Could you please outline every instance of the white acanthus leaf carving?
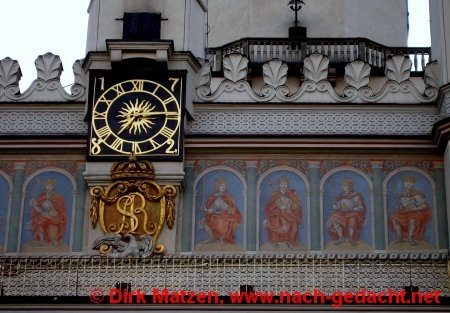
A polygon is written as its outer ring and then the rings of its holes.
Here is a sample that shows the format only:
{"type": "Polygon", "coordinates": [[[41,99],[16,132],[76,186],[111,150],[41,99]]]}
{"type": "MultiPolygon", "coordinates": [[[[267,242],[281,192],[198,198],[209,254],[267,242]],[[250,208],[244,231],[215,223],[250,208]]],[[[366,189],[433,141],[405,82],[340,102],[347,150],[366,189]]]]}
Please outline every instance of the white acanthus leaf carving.
{"type": "Polygon", "coordinates": [[[54,80],[59,80],[63,69],[62,63],[60,57],[49,52],[39,56],[35,61],[37,72],[37,78],[45,81],[54,80]]]}
{"type": "Polygon", "coordinates": [[[74,75],[74,84],[76,85],[80,85],[84,87],[86,86],[86,76],[83,70],[82,66],[83,60],[76,60],[73,65],[72,67],[74,75]]]}
{"type": "Polygon", "coordinates": [[[63,68],[60,57],[51,53],[46,54],[38,56],[35,62],[37,73],[37,77],[25,91],[20,93],[19,86],[11,86],[4,87],[0,86],[0,102],[6,101],[23,102],[42,102],[85,101],[86,91],[86,79],[80,61],[75,62],[73,67],[75,78],[75,82],[72,86],[70,95],[61,84],[60,78],[63,68]]]}
{"type": "Polygon", "coordinates": [[[327,79],[328,74],[329,58],[319,53],[312,53],[309,57],[305,58],[304,63],[304,67],[303,69],[304,75],[307,81],[311,81],[318,82],[327,79]]]}
{"type": "Polygon", "coordinates": [[[363,87],[368,86],[369,82],[370,74],[371,67],[366,63],[362,61],[354,61],[345,67],[345,85],[353,87],[359,89],[363,87]]]}
{"type": "Polygon", "coordinates": [[[286,63],[276,59],[266,62],[263,66],[263,75],[264,83],[273,87],[276,88],[285,84],[287,79],[288,67],[286,63]]]}
{"type": "Polygon", "coordinates": [[[385,74],[388,80],[396,81],[396,82],[400,83],[404,81],[409,80],[412,63],[409,57],[401,55],[394,55],[387,58],[386,63],[386,69],[385,74]]]}
{"type": "Polygon", "coordinates": [[[248,62],[249,62],[248,58],[242,55],[237,53],[232,54],[228,55],[224,58],[223,62],[224,72],[224,77],[229,80],[235,83],[240,80],[244,80],[246,78],[248,69],[248,62]]]}
{"type": "Polygon", "coordinates": [[[204,86],[202,85],[210,86],[211,80],[211,66],[209,62],[206,62],[201,68],[198,74],[198,81],[197,86],[204,86]]]}
{"type": "Polygon", "coordinates": [[[86,87],[86,75],[82,67],[83,60],[76,60],[72,66],[74,75],[74,83],[71,87],[71,92],[72,96],[77,96],[85,93],[86,87]]]}
{"type": "Polygon", "coordinates": [[[438,72],[439,70],[437,61],[434,61],[427,64],[424,70],[424,81],[427,87],[431,87],[438,88],[440,87],[439,80],[439,76],[438,72]]]}
{"type": "Polygon", "coordinates": [[[6,87],[9,86],[18,86],[21,76],[22,76],[19,64],[17,61],[8,57],[1,60],[0,61],[0,86],[6,87]]]}

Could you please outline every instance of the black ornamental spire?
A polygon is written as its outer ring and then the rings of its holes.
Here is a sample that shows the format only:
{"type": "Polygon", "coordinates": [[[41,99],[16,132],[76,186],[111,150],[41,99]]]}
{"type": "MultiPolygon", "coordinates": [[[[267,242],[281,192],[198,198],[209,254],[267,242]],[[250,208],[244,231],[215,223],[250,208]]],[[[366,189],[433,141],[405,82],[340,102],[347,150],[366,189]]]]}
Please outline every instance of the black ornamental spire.
{"type": "Polygon", "coordinates": [[[298,13],[301,9],[304,4],[305,6],[305,2],[302,0],[290,0],[288,4],[290,7],[295,13],[295,22],[294,20],[295,27],[298,27],[298,22],[299,24],[298,17],[298,13]]]}

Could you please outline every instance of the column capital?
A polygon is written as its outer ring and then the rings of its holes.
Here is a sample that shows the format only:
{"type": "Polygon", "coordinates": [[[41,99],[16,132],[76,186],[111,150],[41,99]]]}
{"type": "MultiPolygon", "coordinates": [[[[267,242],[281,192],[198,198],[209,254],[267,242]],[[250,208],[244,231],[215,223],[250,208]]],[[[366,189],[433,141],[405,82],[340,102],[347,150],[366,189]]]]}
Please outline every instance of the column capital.
{"type": "Polygon", "coordinates": [[[444,162],[442,161],[432,161],[433,170],[434,169],[440,169],[444,168],[444,162]]]}
{"type": "Polygon", "coordinates": [[[25,169],[26,163],[27,162],[14,162],[14,169],[17,170],[21,170],[25,169]]]}
{"type": "Polygon", "coordinates": [[[77,172],[80,171],[85,171],[86,167],[86,163],[83,161],[76,161],[75,164],[76,162],[76,166],[77,172]]]}
{"type": "Polygon", "coordinates": [[[384,164],[384,161],[376,160],[372,161],[369,161],[369,163],[372,169],[379,169],[383,168],[384,164]]]}
{"type": "Polygon", "coordinates": [[[256,168],[258,164],[258,161],[245,161],[246,165],[246,168],[256,168]]]}
{"type": "Polygon", "coordinates": [[[314,161],[307,161],[309,168],[320,168],[320,166],[322,162],[320,161],[312,160],[314,161]]]}

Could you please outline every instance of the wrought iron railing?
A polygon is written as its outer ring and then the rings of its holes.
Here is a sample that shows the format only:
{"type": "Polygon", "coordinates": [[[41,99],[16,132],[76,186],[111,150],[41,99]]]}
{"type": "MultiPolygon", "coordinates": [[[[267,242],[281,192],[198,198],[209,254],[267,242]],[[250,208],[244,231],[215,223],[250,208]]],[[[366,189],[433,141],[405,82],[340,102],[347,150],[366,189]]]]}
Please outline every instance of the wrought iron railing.
{"type": "Polygon", "coordinates": [[[182,290],[194,292],[216,292],[222,295],[241,290],[243,286],[251,286],[256,291],[285,292],[319,290],[326,294],[335,292],[358,291],[364,288],[368,291],[402,290],[406,286],[418,286],[420,291],[439,291],[442,296],[449,296],[448,259],[423,260],[419,259],[336,259],[302,258],[292,256],[266,257],[268,256],[198,257],[124,258],[91,257],[10,257],[0,258],[0,276],[2,296],[89,296],[92,290],[98,288],[107,292],[112,288],[124,285],[133,290],[139,289],[150,292],[154,289],[182,290]]]}
{"type": "Polygon", "coordinates": [[[277,58],[290,64],[301,63],[306,56],[314,52],[318,52],[327,55],[330,59],[330,63],[349,63],[355,60],[360,60],[366,62],[372,66],[384,69],[386,60],[388,56],[397,54],[408,55],[413,63],[411,72],[422,72],[425,66],[431,59],[431,49],[428,47],[388,47],[364,38],[308,38],[304,39],[278,38],[243,38],[220,47],[208,49],[209,59],[212,64],[213,71],[218,71],[222,70],[222,60],[227,54],[234,53],[241,53],[248,57],[250,62],[257,63],[262,63],[277,58]]]}

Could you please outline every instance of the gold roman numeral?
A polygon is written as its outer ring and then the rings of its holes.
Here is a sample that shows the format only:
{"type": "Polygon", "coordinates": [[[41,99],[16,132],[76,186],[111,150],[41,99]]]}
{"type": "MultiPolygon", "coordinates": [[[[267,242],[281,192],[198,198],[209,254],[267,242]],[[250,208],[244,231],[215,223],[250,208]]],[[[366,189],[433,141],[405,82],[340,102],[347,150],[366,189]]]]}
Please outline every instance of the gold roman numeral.
{"type": "Polygon", "coordinates": [[[166,127],[165,125],[160,131],[160,135],[161,134],[165,137],[169,139],[172,138],[175,132],[175,131],[171,129],[166,127]]]}
{"type": "Polygon", "coordinates": [[[106,118],[107,112],[108,111],[102,112],[94,111],[94,115],[93,118],[96,119],[102,119],[106,118]]]}
{"type": "Polygon", "coordinates": [[[124,92],[125,94],[125,91],[122,86],[123,85],[120,84],[116,85],[110,88],[113,90],[117,93],[117,96],[119,96],[123,94],[124,92]]]}
{"type": "Polygon", "coordinates": [[[179,115],[176,113],[171,113],[167,115],[167,120],[179,120],[179,115]]]}
{"type": "Polygon", "coordinates": [[[158,145],[158,143],[151,138],[147,141],[152,145],[152,150],[156,148],[158,145]]]}
{"type": "Polygon", "coordinates": [[[107,126],[105,126],[97,130],[97,133],[100,138],[104,139],[110,135],[111,133],[111,131],[109,127],[107,126]]]}
{"type": "Polygon", "coordinates": [[[151,138],[147,141],[152,145],[152,149],[150,150],[154,150],[155,149],[159,146],[161,145],[159,144],[155,141],[154,142],[153,138],[151,138]]]}
{"type": "Polygon", "coordinates": [[[133,89],[131,90],[136,91],[140,91],[144,90],[144,81],[142,80],[138,80],[136,81],[132,81],[133,89]]]}
{"type": "Polygon", "coordinates": [[[113,149],[122,151],[123,150],[123,146],[124,142],[122,139],[118,138],[111,144],[111,148],[113,148],[113,149]]]}
{"type": "Polygon", "coordinates": [[[174,97],[170,97],[168,98],[163,101],[162,102],[163,105],[165,106],[170,103],[176,100],[174,97]]]}
{"type": "Polygon", "coordinates": [[[133,142],[132,147],[132,152],[136,154],[138,154],[142,153],[142,151],[140,147],[139,143],[133,142]]]}
{"type": "Polygon", "coordinates": [[[156,85],[156,87],[152,93],[152,94],[156,94],[156,93],[160,87],[160,85],[156,85]]]}
{"type": "Polygon", "coordinates": [[[104,97],[106,96],[101,96],[98,100],[99,102],[103,102],[107,104],[109,108],[110,104],[111,106],[112,100],[109,100],[104,97]]]}

